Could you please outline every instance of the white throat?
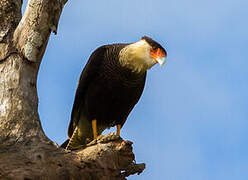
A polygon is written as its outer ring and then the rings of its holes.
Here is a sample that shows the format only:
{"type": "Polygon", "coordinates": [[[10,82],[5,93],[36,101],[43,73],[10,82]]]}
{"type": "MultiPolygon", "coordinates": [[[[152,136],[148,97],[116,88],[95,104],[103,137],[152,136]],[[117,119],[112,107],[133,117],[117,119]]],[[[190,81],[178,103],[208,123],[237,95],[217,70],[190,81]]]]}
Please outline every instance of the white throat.
{"type": "Polygon", "coordinates": [[[128,45],[121,50],[119,54],[119,60],[121,65],[130,69],[134,72],[143,72],[149,69],[157,62],[150,57],[150,51],[151,47],[145,40],[141,40],[139,41],[128,45]]]}

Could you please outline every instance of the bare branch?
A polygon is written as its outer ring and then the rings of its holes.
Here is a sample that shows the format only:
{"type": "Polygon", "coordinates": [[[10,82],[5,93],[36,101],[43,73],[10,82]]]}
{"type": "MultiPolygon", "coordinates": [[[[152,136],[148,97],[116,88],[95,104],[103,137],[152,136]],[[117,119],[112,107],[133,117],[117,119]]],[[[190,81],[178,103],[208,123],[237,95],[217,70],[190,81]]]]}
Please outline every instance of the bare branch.
{"type": "MultiPolygon", "coordinates": [[[[93,179],[110,180],[124,179],[128,176],[133,174],[140,173],[144,170],[146,164],[135,164],[134,161],[135,156],[132,151],[132,142],[120,139],[103,143],[99,143],[89,146],[84,149],[75,151],[66,151],[62,149],[58,149],[54,144],[39,144],[34,148],[30,149],[24,153],[17,154],[15,151],[23,152],[22,149],[18,149],[4,152],[0,152],[0,178],[13,179],[17,177],[20,179],[48,179],[59,180],[80,179],[89,180],[93,179]]],[[[105,138],[113,135],[109,134],[105,136],[105,138]]]]}
{"type": "Polygon", "coordinates": [[[24,57],[30,61],[35,62],[40,62],[43,56],[48,40],[51,31],[53,31],[56,35],[58,23],[63,8],[67,0],[29,0],[28,4],[23,17],[20,22],[14,34],[14,42],[17,49],[21,52],[24,57]]]}

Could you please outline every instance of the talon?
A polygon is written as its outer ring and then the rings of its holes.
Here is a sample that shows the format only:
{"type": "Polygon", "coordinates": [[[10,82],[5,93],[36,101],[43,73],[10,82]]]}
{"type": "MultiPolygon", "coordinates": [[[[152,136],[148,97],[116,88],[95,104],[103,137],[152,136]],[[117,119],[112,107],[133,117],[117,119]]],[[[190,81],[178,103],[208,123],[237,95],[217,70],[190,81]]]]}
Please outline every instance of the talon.
{"type": "Polygon", "coordinates": [[[101,133],[98,137],[97,135],[97,140],[101,139],[103,136],[101,133]]]}

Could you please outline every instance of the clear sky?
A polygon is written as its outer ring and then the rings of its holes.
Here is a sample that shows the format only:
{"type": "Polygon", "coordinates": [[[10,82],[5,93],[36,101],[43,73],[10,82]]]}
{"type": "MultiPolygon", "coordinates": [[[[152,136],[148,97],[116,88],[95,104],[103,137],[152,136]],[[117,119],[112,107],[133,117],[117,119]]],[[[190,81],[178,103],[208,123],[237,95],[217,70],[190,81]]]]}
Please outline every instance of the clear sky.
{"type": "Polygon", "coordinates": [[[248,176],[248,92],[248,25],[247,21],[248,13],[248,0],[242,0],[127,0],[123,1],[117,0],[76,0],[68,0],[60,20],[58,35],[52,35],[40,69],[38,80],[39,110],[42,124],[46,134],[52,140],[60,144],[67,139],[66,134],[78,78],[91,53],[98,47],[104,44],[120,42],[135,42],[145,35],[149,36],[160,43],[168,52],[167,63],[161,68],[157,65],[149,71],[144,92],[141,99],[129,117],[121,132],[121,136],[125,139],[133,141],[137,163],[145,162],[147,167],[142,175],[129,177],[130,180],[142,179],[147,180],[247,180],[248,176]]]}

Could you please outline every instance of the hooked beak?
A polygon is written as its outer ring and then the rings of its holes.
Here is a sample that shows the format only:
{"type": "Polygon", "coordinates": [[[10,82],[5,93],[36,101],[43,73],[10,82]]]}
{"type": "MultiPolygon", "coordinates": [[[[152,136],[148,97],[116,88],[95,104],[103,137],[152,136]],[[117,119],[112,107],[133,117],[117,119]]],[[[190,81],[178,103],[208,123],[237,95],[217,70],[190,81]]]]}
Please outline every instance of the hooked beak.
{"type": "Polygon", "coordinates": [[[164,66],[162,65],[166,62],[166,58],[164,57],[160,57],[162,58],[156,58],[155,61],[158,61],[156,62],[160,64],[160,66],[164,66]]]}
{"type": "Polygon", "coordinates": [[[159,48],[155,49],[155,50],[153,49],[150,51],[150,55],[156,62],[160,64],[161,67],[166,61],[166,54],[159,48]]]}

